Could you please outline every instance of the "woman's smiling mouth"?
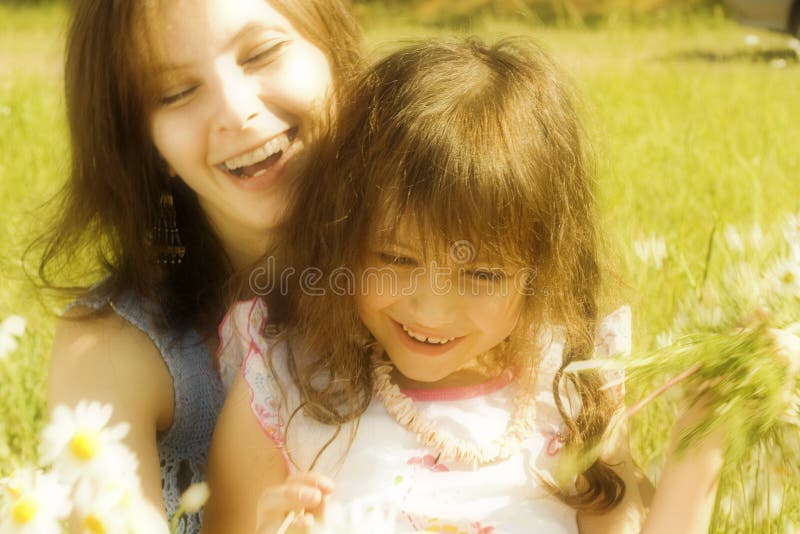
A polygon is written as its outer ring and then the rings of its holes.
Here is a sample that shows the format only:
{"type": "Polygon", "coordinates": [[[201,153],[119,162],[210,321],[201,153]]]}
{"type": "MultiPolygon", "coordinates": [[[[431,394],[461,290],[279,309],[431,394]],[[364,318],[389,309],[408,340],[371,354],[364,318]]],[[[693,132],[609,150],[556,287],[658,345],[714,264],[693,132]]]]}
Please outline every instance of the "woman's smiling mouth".
{"type": "Polygon", "coordinates": [[[222,171],[241,179],[255,178],[264,174],[277,162],[278,162],[297,136],[298,128],[294,127],[274,137],[262,145],[244,154],[226,160],[217,166],[222,171]]]}

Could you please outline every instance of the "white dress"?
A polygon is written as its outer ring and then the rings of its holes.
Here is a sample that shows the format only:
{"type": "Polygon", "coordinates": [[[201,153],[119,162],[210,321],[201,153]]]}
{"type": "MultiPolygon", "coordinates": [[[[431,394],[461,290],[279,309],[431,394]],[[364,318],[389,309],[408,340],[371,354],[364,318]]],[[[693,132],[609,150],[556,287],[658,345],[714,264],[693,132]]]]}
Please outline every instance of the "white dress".
{"type": "MultiPolygon", "coordinates": [[[[396,532],[416,531],[481,534],[517,533],[578,534],[575,511],[545,490],[539,477],[554,474],[560,455],[563,423],[552,398],[552,379],[561,362],[563,343],[554,335],[539,364],[536,397],[537,413],[532,432],[522,444],[520,452],[503,462],[476,467],[449,461],[437,461],[436,452],[422,447],[411,433],[398,424],[376,397],[356,424],[345,426],[317,461],[314,470],[332,477],[336,483],[331,503],[363,509],[393,510],[396,532]]],[[[262,301],[254,300],[235,304],[220,327],[222,379],[229,383],[240,370],[252,393],[251,408],[263,432],[281,449],[290,471],[308,469],[322,446],[333,436],[336,429],[304,416],[301,409],[293,418],[287,432],[287,420],[299,401],[295,390],[290,384],[284,344],[273,344],[261,334],[268,313],[262,301]],[[286,394],[285,401],[278,385],[279,380],[286,394]],[[269,356],[275,373],[265,361],[269,356]]],[[[509,371],[488,382],[474,386],[424,391],[404,391],[424,417],[468,443],[488,443],[505,433],[513,406],[513,374],[509,371]]],[[[597,355],[605,356],[630,350],[630,309],[624,306],[603,321],[598,332],[597,355]]]]}

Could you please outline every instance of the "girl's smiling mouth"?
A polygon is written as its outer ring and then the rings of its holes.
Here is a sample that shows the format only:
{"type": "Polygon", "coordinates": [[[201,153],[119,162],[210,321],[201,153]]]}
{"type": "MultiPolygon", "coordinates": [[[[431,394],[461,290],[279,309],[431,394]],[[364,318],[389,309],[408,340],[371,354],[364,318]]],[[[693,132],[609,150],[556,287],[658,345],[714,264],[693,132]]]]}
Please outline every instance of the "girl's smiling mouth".
{"type": "Polygon", "coordinates": [[[267,173],[282,157],[296,139],[298,131],[298,127],[293,127],[267,141],[262,145],[246,153],[230,158],[217,165],[221,171],[240,179],[244,180],[261,176],[267,173]]]}
{"type": "Polygon", "coordinates": [[[438,337],[416,332],[413,328],[392,319],[393,324],[398,337],[405,347],[414,352],[430,356],[437,356],[449,351],[462,340],[465,336],[449,337],[438,337]]]}
{"type": "Polygon", "coordinates": [[[423,334],[415,332],[415,331],[406,325],[401,323],[401,326],[403,329],[409,336],[418,341],[436,345],[437,344],[442,345],[454,340],[456,337],[443,338],[431,336],[427,336],[423,334]]]}

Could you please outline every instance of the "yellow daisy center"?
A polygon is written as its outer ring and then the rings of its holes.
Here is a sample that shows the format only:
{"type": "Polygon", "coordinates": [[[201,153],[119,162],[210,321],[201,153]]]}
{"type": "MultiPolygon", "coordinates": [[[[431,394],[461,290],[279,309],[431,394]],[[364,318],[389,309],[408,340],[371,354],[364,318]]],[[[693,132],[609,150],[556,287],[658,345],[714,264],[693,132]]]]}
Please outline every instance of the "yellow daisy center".
{"type": "Polygon", "coordinates": [[[88,514],[85,518],[83,523],[85,531],[87,531],[92,534],[106,534],[106,529],[102,520],[93,514],[88,514]]]}
{"type": "Polygon", "coordinates": [[[99,450],[100,446],[99,431],[83,430],[75,433],[70,442],[70,449],[73,455],[79,459],[84,461],[88,461],[95,457],[99,450]]]}
{"type": "Polygon", "coordinates": [[[789,285],[793,284],[796,280],[796,276],[794,272],[790,271],[786,271],[781,278],[781,280],[784,284],[789,285]]]}
{"type": "Polygon", "coordinates": [[[30,496],[23,496],[14,503],[11,511],[12,517],[14,522],[20,525],[26,524],[34,518],[40,506],[39,502],[34,498],[30,496]]]}

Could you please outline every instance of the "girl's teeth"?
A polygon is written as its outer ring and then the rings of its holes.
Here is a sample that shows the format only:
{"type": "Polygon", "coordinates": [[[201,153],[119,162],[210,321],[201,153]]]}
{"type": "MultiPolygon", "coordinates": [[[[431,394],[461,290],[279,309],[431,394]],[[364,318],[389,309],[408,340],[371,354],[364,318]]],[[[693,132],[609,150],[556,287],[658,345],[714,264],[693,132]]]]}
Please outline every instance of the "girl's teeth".
{"type": "Polygon", "coordinates": [[[404,331],[411,337],[416,340],[423,342],[442,345],[448,343],[456,338],[438,338],[425,336],[417,333],[408,328],[406,325],[401,324],[404,331]]]}
{"type": "Polygon", "coordinates": [[[258,163],[265,160],[273,155],[286,149],[290,143],[289,136],[285,133],[272,139],[265,144],[246,154],[229,159],[224,162],[225,167],[230,171],[235,171],[240,168],[258,163]]]}

